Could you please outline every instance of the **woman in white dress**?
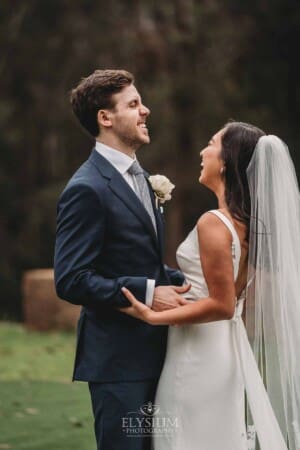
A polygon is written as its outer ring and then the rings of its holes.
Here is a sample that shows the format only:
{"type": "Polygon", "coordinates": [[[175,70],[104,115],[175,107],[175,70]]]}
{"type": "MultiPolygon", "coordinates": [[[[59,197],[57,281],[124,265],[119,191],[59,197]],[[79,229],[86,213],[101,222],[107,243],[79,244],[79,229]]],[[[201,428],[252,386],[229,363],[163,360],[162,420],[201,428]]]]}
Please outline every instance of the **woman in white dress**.
{"type": "MultiPolygon", "coordinates": [[[[187,294],[190,304],[162,312],[155,312],[140,302],[127,290],[122,290],[133,306],[121,310],[152,325],[170,325],[166,358],[156,394],[156,416],[175,418],[176,429],[153,431],[154,450],[240,450],[255,449],[255,432],[247,433],[245,414],[245,393],[261,450],[300,449],[298,412],[299,408],[299,366],[286,357],[288,346],[300,342],[295,323],[292,334],[290,329],[293,312],[300,315],[298,298],[290,290],[288,302],[277,296],[279,282],[283,281],[278,261],[279,247],[274,251],[266,250],[266,242],[278,245],[278,240],[272,231],[268,233],[268,221],[272,216],[271,225],[277,226],[278,217],[287,211],[277,210],[270,192],[274,189],[279,208],[296,209],[295,218],[299,224],[299,193],[295,176],[288,192],[295,203],[291,206],[283,193],[284,187],[276,177],[280,170],[290,181],[293,169],[287,149],[277,137],[265,136],[263,131],[251,125],[234,122],[228,124],[213,136],[206,148],[200,152],[201,162],[200,183],[212,190],[217,196],[219,209],[205,213],[177,250],[178,264],[191,288],[187,294]],[[249,314],[255,322],[253,334],[260,363],[263,355],[265,381],[271,392],[267,395],[248,341],[242,318],[244,302],[249,296],[249,314]],[[268,345],[278,330],[280,337],[271,343],[272,351],[269,357],[268,345]],[[256,172],[262,168],[261,155],[270,154],[264,164],[264,172],[256,172]],[[270,277],[274,254],[277,258],[274,262],[276,280],[270,277]],[[275,155],[284,153],[285,160],[276,161],[275,155]],[[283,313],[279,302],[290,305],[283,313]],[[270,299],[268,293],[277,291],[270,299]],[[266,344],[262,353],[262,340],[266,344]],[[275,190],[279,181],[280,191],[275,190]]],[[[290,264],[297,267],[298,272],[293,274],[295,280],[299,274],[299,261],[290,260],[290,264]]],[[[299,228],[295,228],[297,250],[299,255],[299,228]]],[[[292,268],[284,275],[291,277],[292,268]]]]}

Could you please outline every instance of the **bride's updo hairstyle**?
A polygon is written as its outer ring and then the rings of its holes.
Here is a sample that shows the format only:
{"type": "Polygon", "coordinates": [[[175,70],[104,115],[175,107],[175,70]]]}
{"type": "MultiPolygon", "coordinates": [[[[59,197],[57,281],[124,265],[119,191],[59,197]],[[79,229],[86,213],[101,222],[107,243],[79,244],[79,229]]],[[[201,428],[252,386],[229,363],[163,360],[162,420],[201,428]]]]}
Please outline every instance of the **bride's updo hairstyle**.
{"type": "Polygon", "coordinates": [[[221,157],[224,163],[226,169],[224,173],[225,191],[225,201],[232,216],[236,219],[246,224],[247,228],[247,241],[249,236],[249,230],[251,209],[250,196],[246,171],[259,138],[265,134],[262,130],[250,124],[239,122],[228,122],[224,127],[224,132],[222,136],[222,146],[221,157]]]}

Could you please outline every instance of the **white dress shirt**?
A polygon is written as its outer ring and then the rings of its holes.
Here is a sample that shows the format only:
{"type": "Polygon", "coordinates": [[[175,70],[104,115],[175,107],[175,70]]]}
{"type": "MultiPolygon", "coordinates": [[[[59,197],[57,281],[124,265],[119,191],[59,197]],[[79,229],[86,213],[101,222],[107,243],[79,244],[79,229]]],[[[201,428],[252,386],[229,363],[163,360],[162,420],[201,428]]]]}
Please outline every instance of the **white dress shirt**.
{"type": "MultiPolygon", "coordinates": [[[[133,163],[134,159],[129,156],[102,143],[96,141],[95,147],[97,152],[110,162],[116,170],[118,170],[123,177],[132,189],[135,191],[135,186],[132,174],[128,174],[128,170],[133,163]]],[[[151,307],[153,302],[154,293],[155,285],[155,280],[149,279],[147,281],[146,297],[145,301],[147,306],[151,307]]]]}

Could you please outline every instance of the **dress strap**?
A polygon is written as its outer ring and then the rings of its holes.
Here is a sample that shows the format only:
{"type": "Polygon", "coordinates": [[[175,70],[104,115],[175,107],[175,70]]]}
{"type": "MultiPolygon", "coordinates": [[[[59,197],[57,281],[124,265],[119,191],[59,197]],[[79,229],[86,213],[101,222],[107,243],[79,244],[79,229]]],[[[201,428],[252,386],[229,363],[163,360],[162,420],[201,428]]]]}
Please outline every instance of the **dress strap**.
{"type": "Polygon", "coordinates": [[[238,275],[239,265],[241,254],[241,247],[239,238],[237,233],[233,225],[229,219],[222,213],[218,210],[211,210],[208,212],[212,213],[218,217],[230,231],[232,236],[232,256],[233,260],[234,276],[235,280],[237,276],[238,275]]]}
{"type": "Polygon", "coordinates": [[[233,241],[234,241],[237,243],[239,250],[240,255],[241,253],[241,246],[239,237],[232,223],[221,211],[217,210],[211,210],[207,212],[209,212],[214,214],[220,218],[223,222],[229,229],[230,230],[233,237],[233,241]]]}

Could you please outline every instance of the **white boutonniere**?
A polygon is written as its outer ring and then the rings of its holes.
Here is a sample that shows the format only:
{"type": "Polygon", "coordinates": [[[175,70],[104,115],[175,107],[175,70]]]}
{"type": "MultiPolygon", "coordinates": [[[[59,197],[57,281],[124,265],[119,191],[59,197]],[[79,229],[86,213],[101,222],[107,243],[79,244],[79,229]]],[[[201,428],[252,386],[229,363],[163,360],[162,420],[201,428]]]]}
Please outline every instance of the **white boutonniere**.
{"type": "Polygon", "coordinates": [[[171,183],[169,179],[163,175],[154,175],[149,177],[149,181],[155,195],[156,203],[156,207],[157,209],[160,202],[162,204],[171,199],[171,192],[175,187],[176,186],[171,183]]]}

